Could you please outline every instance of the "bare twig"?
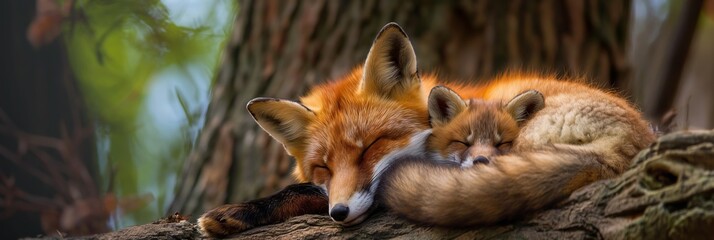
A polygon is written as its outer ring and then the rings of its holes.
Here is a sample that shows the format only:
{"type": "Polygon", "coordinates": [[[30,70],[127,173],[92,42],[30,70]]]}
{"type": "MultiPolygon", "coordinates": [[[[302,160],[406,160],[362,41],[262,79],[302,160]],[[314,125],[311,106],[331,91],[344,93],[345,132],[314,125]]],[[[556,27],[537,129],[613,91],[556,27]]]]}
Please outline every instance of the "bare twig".
{"type": "Polygon", "coordinates": [[[660,119],[658,128],[662,134],[670,133],[676,126],[676,124],[674,121],[677,115],[677,113],[676,109],[671,109],[665,113],[660,119]]]}
{"type": "Polygon", "coordinates": [[[40,151],[36,149],[31,149],[30,152],[38,158],[43,164],[46,169],[54,169],[57,171],[48,171],[49,176],[52,178],[53,182],[52,186],[54,187],[57,193],[61,195],[66,199],[71,199],[69,195],[67,195],[68,191],[68,187],[62,175],[65,174],[70,175],[71,173],[66,168],[54,161],[50,155],[43,151],[40,151]]]}
{"type": "Polygon", "coordinates": [[[3,208],[2,216],[8,216],[17,211],[26,211],[39,212],[43,217],[58,218],[50,221],[60,225],[44,226],[46,233],[59,230],[83,234],[107,231],[100,223],[98,228],[87,229],[80,226],[89,226],[84,221],[94,221],[98,218],[107,219],[109,213],[105,208],[105,195],[100,193],[80,155],[81,146],[92,136],[92,128],[82,126],[81,119],[75,117],[70,125],[71,131],[65,123],[60,123],[60,137],[54,137],[31,134],[19,129],[5,113],[0,108],[0,134],[9,136],[17,140],[17,150],[14,151],[5,146],[0,146],[0,156],[15,165],[21,170],[48,186],[53,188],[56,196],[49,198],[29,193],[15,185],[14,178],[5,176],[0,170],[0,204],[3,208]],[[84,215],[70,214],[70,219],[52,213],[68,211],[75,212],[79,208],[95,217],[88,218],[84,215]],[[67,223],[71,223],[69,229],[62,229],[67,223]]]}
{"type": "Polygon", "coordinates": [[[54,208],[61,205],[51,199],[43,197],[36,196],[28,193],[20,189],[15,186],[14,179],[0,174],[0,192],[3,196],[3,200],[2,205],[8,205],[13,207],[27,207],[32,208],[33,211],[41,211],[47,208],[54,208]],[[16,199],[21,201],[15,201],[16,199]]]}
{"type": "Polygon", "coordinates": [[[42,182],[49,185],[53,185],[52,179],[48,178],[46,174],[39,170],[34,167],[30,166],[17,155],[3,146],[0,146],[0,156],[2,156],[23,170],[35,177],[42,182]]]}

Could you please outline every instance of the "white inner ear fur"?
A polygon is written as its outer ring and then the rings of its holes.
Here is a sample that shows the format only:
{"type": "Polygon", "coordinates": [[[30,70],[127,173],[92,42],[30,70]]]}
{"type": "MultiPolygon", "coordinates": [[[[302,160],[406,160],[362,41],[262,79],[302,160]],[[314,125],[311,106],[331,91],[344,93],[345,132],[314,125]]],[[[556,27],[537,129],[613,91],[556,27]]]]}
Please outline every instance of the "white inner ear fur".
{"type": "Polygon", "coordinates": [[[528,119],[530,115],[542,109],[545,105],[545,101],[543,95],[539,92],[535,90],[528,90],[516,96],[511,100],[507,104],[504,109],[518,122],[528,119]]]}
{"type": "Polygon", "coordinates": [[[365,92],[376,93],[386,97],[392,97],[393,94],[398,93],[402,90],[410,89],[411,85],[420,83],[416,78],[417,64],[415,52],[408,38],[401,28],[395,24],[387,24],[380,32],[376,38],[369,52],[364,66],[363,75],[359,88],[359,92],[365,92]]]}
{"type": "Polygon", "coordinates": [[[297,147],[303,139],[306,126],[310,124],[314,117],[314,113],[299,103],[293,101],[278,99],[255,99],[248,104],[248,109],[251,113],[257,123],[270,135],[285,146],[286,150],[293,155],[290,149],[297,147]]]}
{"type": "Polygon", "coordinates": [[[440,126],[448,123],[457,115],[466,109],[467,105],[457,93],[446,87],[438,86],[431,90],[428,101],[428,108],[430,119],[433,125],[440,126]]]}

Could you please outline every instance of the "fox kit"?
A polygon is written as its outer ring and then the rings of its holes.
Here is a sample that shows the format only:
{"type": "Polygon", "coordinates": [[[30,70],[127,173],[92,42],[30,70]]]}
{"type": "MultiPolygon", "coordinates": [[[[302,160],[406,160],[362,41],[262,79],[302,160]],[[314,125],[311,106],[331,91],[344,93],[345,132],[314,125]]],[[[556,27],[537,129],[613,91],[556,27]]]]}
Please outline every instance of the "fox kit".
{"type": "MultiPolygon", "coordinates": [[[[426,100],[429,92],[437,83],[433,77],[421,77],[417,70],[416,56],[407,36],[397,24],[391,23],[383,27],[375,39],[363,67],[358,68],[342,79],[314,87],[300,102],[271,98],[257,98],[250,101],[246,107],[257,123],[276,140],[282,144],[289,155],[296,159],[294,174],[298,181],[312,183],[320,188],[327,194],[329,214],[334,220],[344,225],[353,225],[362,222],[374,207],[374,197],[383,173],[395,160],[410,156],[421,157],[425,155],[423,143],[429,134],[429,123],[426,100]]],[[[307,208],[317,211],[295,211],[303,208],[296,206],[285,206],[289,210],[273,209],[264,211],[250,210],[266,201],[286,201],[276,199],[282,196],[294,197],[300,195],[282,193],[256,202],[225,206],[209,211],[197,221],[205,233],[212,236],[224,236],[256,226],[282,221],[285,217],[309,213],[319,213],[319,208],[307,208]],[[271,218],[272,210],[287,214],[280,218],[271,218]]],[[[466,97],[477,91],[465,87],[451,86],[466,97]]],[[[304,185],[283,190],[288,191],[311,187],[304,185]]],[[[300,203],[313,203],[318,201],[296,201],[300,203]]]]}
{"type": "Polygon", "coordinates": [[[568,196],[574,191],[592,182],[618,175],[629,166],[631,157],[655,140],[655,136],[639,112],[623,99],[615,95],[581,83],[533,77],[512,75],[503,77],[479,88],[478,96],[483,100],[462,101],[459,95],[445,87],[436,87],[429,98],[429,112],[433,129],[428,141],[428,148],[436,157],[458,162],[462,168],[439,164],[432,161],[402,161],[383,177],[382,199],[387,206],[407,218],[424,223],[447,226],[467,226],[493,223],[546,207],[568,196]]]}
{"type": "Polygon", "coordinates": [[[458,163],[463,167],[468,167],[478,164],[488,164],[496,156],[505,154],[509,152],[520,131],[519,126],[531,115],[543,108],[544,104],[543,96],[539,91],[531,90],[523,93],[511,100],[506,104],[500,101],[490,101],[479,99],[462,100],[459,95],[446,87],[436,86],[430,93],[428,107],[432,128],[432,133],[428,140],[428,148],[432,154],[432,159],[446,159],[458,163]]]}

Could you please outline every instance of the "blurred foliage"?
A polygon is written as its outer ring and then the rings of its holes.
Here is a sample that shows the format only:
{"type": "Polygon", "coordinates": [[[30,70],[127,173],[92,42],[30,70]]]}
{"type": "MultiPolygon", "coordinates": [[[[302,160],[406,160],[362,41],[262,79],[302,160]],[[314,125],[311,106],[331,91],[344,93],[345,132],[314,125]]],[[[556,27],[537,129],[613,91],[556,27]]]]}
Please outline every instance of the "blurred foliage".
{"type": "Polygon", "coordinates": [[[231,29],[236,10],[235,1],[207,0],[132,0],[120,1],[98,0],[75,1],[72,20],[64,26],[65,38],[70,60],[87,104],[92,113],[96,129],[98,167],[102,177],[102,190],[113,191],[119,198],[151,194],[154,199],[136,210],[120,209],[112,224],[114,228],[152,221],[168,213],[164,212],[171,200],[182,162],[190,151],[202,125],[202,116],[208,105],[211,80],[217,67],[223,44],[231,29]]]}

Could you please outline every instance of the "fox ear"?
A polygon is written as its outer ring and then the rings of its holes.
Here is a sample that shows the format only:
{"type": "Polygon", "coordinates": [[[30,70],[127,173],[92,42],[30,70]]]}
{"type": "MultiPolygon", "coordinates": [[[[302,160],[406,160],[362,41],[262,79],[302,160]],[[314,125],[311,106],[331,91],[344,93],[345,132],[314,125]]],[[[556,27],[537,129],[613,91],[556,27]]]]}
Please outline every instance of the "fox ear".
{"type": "Polygon", "coordinates": [[[390,99],[413,96],[409,93],[419,92],[420,80],[417,73],[417,63],[415,53],[407,35],[397,23],[387,23],[380,31],[373,42],[364,65],[364,73],[360,85],[360,91],[367,93],[372,93],[390,99]]]}
{"type": "Polygon", "coordinates": [[[428,100],[428,109],[430,122],[433,127],[438,126],[442,126],[448,123],[457,115],[466,109],[467,105],[457,93],[446,87],[442,86],[435,86],[430,92],[428,100]]]}
{"type": "Polygon", "coordinates": [[[504,108],[519,124],[528,119],[535,113],[543,108],[545,104],[544,100],[544,96],[539,92],[535,90],[528,90],[516,96],[511,100],[508,103],[504,108]]]}
{"type": "Polygon", "coordinates": [[[315,116],[313,112],[302,104],[293,101],[273,98],[256,98],[247,103],[247,109],[258,124],[275,139],[283,144],[289,154],[297,158],[301,158],[304,153],[306,132],[305,131],[306,127],[313,121],[315,116]]]}

